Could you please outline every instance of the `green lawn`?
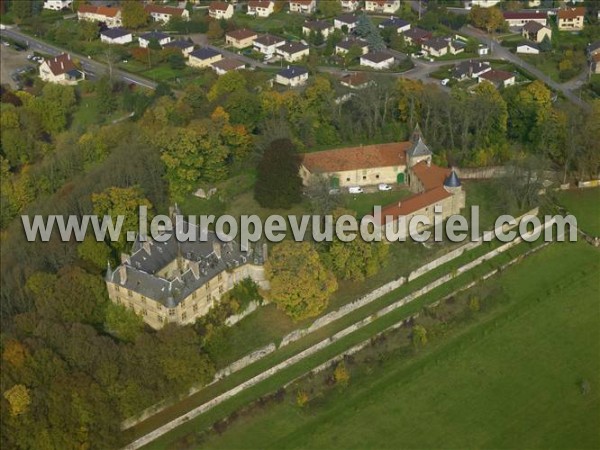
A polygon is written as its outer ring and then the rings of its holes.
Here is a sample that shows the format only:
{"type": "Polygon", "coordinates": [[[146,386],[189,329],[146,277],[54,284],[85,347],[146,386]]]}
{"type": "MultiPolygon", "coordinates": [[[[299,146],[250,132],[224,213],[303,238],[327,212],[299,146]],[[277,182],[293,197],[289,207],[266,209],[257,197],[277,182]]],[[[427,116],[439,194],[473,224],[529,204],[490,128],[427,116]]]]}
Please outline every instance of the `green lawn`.
{"type": "Polygon", "coordinates": [[[596,237],[600,236],[600,187],[595,188],[583,189],[578,189],[561,192],[559,195],[559,202],[566,208],[568,212],[574,215],[577,219],[578,227],[584,231],[596,237]]]}
{"type": "Polygon", "coordinates": [[[315,386],[315,398],[307,409],[301,411],[296,405],[294,392],[289,393],[282,403],[254,410],[236,421],[221,435],[211,434],[201,447],[182,440],[168,448],[252,449],[415,448],[543,448],[570,449],[599,448],[600,440],[597,425],[600,421],[600,315],[597,303],[599,291],[597,276],[600,265],[597,250],[584,243],[572,244],[554,244],[478,288],[492,293],[484,300],[492,305],[470,320],[459,322],[440,338],[433,339],[425,350],[414,356],[399,353],[352,375],[349,387],[343,390],[330,389],[324,394],[318,394],[323,386],[315,386]],[[587,379],[591,388],[587,395],[582,394],[579,383],[587,379]]]}
{"type": "Polygon", "coordinates": [[[390,191],[379,191],[371,193],[355,194],[356,195],[346,193],[342,194],[345,207],[356,212],[358,218],[363,217],[364,215],[372,213],[375,205],[381,206],[382,208],[412,195],[414,194],[407,188],[401,188],[390,191]]]}

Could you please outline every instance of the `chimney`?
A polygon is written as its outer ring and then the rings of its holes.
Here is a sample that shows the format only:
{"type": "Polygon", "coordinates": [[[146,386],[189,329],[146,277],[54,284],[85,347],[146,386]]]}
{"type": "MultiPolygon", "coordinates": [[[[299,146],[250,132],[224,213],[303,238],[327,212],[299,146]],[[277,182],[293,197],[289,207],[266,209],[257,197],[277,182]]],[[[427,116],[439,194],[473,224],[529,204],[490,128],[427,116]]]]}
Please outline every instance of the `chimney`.
{"type": "Polygon", "coordinates": [[[200,276],[200,269],[199,262],[197,261],[191,261],[190,264],[190,268],[195,278],[198,279],[200,276]]]}
{"type": "Polygon", "coordinates": [[[143,242],[142,247],[146,252],[149,255],[151,255],[151,244],[149,240],[147,240],[143,242]]]}
{"type": "Polygon", "coordinates": [[[431,158],[428,158],[427,161],[427,167],[431,167],[431,158]]]}
{"type": "Polygon", "coordinates": [[[119,272],[120,282],[121,284],[125,284],[127,281],[127,270],[126,266],[122,265],[120,266],[119,267],[119,272]]]}
{"type": "Polygon", "coordinates": [[[400,207],[402,202],[400,201],[398,201],[397,206],[400,207]]]}
{"type": "Polygon", "coordinates": [[[214,242],[213,240],[213,251],[218,258],[221,259],[221,245],[219,241],[215,240],[214,242]]]}
{"type": "Polygon", "coordinates": [[[61,61],[60,65],[61,63],[61,70],[64,70],[64,62],[61,61]]]}

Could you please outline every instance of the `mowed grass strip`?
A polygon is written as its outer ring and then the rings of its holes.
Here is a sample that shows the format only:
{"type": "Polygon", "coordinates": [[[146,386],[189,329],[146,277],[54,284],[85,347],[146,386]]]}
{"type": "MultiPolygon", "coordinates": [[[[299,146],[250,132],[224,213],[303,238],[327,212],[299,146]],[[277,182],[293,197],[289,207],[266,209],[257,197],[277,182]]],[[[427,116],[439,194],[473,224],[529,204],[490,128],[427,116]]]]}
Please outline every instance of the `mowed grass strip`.
{"type": "Polygon", "coordinates": [[[600,187],[594,188],[580,189],[565,191],[560,193],[558,198],[561,205],[566,208],[568,212],[572,214],[577,218],[578,226],[583,231],[596,237],[600,237],[600,187]]]}
{"type": "MultiPolygon", "coordinates": [[[[554,244],[486,282],[503,286],[503,298],[489,298],[483,301],[499,302],[497,307],[452,331],[447,337],[433,343],[417,356],[390,360],[371,374],[352,379],[349,387],[341,391],[332,391],[318,400],[319,406],[302,410],[295,405],[293,392],[283,402],[252,416],[237,420],[223,435],[211,437],[202,448],[220,449],[373,448],[600,448],[600,438],[597,427],[600,420],[600,322],[598,271],[600,262],[598,250],[582,243],[574,244],[554,244]],[[586,396],[581,393],[579,382],[586,379],[592,388],[586,396]]],[[[172,448],[173,442],[163,443],[152,448],[172,448]]]]}

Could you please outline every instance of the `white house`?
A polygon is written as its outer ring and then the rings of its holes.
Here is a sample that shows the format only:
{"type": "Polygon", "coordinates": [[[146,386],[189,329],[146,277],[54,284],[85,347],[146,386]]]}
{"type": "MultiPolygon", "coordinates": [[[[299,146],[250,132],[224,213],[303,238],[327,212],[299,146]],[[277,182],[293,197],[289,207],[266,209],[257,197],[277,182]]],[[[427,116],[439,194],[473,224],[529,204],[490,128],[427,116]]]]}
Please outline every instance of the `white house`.
{"type": "Polygon", "coordinates": [[[43,6],[44,9],[55,10],[59,11],[65,9],[70,8],[73,2],[73,0],[45,0],[43,6]]]}
{"type": "Polygon", "coordinates": [[[343,55],[347,53],[351,48],[356,46],[360,48],[362,53],[360,54],[364,55],[368,53],[369,49],[367,41],[357,38],[349,37],[351,38],[346,38],[336,44],[335,53],[339,55],[343,55]]]}
{"type": "Polygon", "coordinates": [[[401,19],[397,17],[391,17],[383,21],[379,25],[379,29],[386,29],[390,28],[395,30],[398,34],[403,33],[411,29],[411,25],[408,21],[401,19]]]}
{"type": "Polygon", "coordinates": [[[190,53],[194,50],[194,42],[187,40],[173,40],[161,46],[164,49],[174,49],[178,50],[182,53],[184,57],[188,57],[190,53]]]}
{"type": "Polygon", "coordinates": [[[480,83],[484,81],[490,82],[497,87],[507,87],[515,84],[515,75],[512,73],[504,71],[493,69],[482,74],[478,78],[478,82],[480,83]]]}
{"type": "Polygon", "coordinates": [[[358,22],[358,16],[351,14],[344,14],[339,16],[334,19],[334,29],[342,30],[345,25],[347,32],[351,32],[355,29],[358,22]]]}
{"type": "Polygon", "coordinates": [[[540,48],[536,43],[530,42],[524,42],[526,43],[519,44],[516,48],[516,53],[527,54],[531,54],[538,55],[540,52],[540,48]]]}
{"type": "Polygon", "coordinates": [[[198,68],[205,68],[210,66],[214,63],[222,59],[222,54],[217,51],[207,47],[204,48],[196,49],[189,54],[188,61],[188,65],[198,68]]]}
{"type": "Polygon", "coordinates": [[[152,31],[139,36],[138,38],[139,46],[142,48],[147,48],[152,40],[156,40],[161,47],[170,42],[171,40],[171,36],[161,32],[156,31],[152,31]]]}
{"type": "Polygon", "coordinates": [[[387,14],[392,14],[396,12],[400,7],[400,0],[365,0],[365,11],[374,13],[387,14]]]}
{"type": "Polygon", "coordinates": [[[321,20],[317,20],[313,21],[308,21],[303,24],[302,31],[303,35],[308,36],[313,32],[317,33],[321,33],[324,38],[326,38],[334,31],[334,27],[329,23],[325,21],[321,20]]]}
{"type": "Polygon", "coordinates": [[[245,63],[241,61],[234,58],[228,58],[223,58],[217,61],[212,63],[211,66],[216,73],[220,76],[232,71],[245,69],[245,63]]]}
{"type": "Polygon", "coordinates": [[[285,44],[285,40],[279,37],[267,34],[260,36],[254,40],[253,45],[253,49],[269,57],[275,54],[277,48],[285,44]]]}
{"type": "Polygon", "coordinates": [[[584,7],[577,7],[575,8],[562,8],[558,11],[557,15],[557,19],[558,29],[561,31],[578,31],[583,30],[584,26],[584,19],[586,8],[584,7]]]}
{"type": "Polygon", "coordinates": [[[381,70],[390,68],[394,63],[394,56],[386,52],[382,51],[377,51],[379,52],[368,53],[360,57],[360,65],[373,68],[377,70],[381,70]]]}
{"type": "Polygon", "coordinates": [[[225,38],[226,44],[238,49],[243,49],[249,47],[253,45],[254,41],[258,36],[256,32],[252,30],[244,28],[245,29],[234,30],[226,33],[225,38]]]}
{"type": "Polygon", "coordinates": [[[309,46],[298,42],[288,42],[283,45],[276,48],[276,52],[287,62],[296,62],[300,60],[305,57],[309,57],[309,46]]]}
{"type": "Polygon", "coordinates": [[[483,8],[487,8],[492,7],[497,5],[502,0],[468,0],[464,2],[465,6],[466,9],[470,9],[475,6],[477,6],[483,8]]]}
{"type": "Polygon", "coordinates": [[[474,60],[469,60],[467,61],[463,61],[457,64],[452,70],[452,76],[460,81],[468,78],[477,79],[484,73],[492,70],[491,66],[489,62],[474,60]]]}
{"type": "Polygon", "coordinates": [[[234,8],[232,4],[221,1],[215,1],[210,3],[209,8],[209,16],[214,19],[218,20],[223,19],[229,19],[233,17],[234,13],[234,8]]]}
{"type": "Polygon", "coordinates": [[[149,3],[144,6],[146,11],[154,21],[163,23],[167,23],[174,17],[178,18],[184,21],[189,21],[189,12],[187,9],[167,6],[158,5],[153,3],[149,3]]]}
{"type": "Polygon", "coordinates": [[[306,68],[294,66],[289,66],[276,74],[275,81],[277,83],[286,86],[294,87],[299,86],[305,84],[308,79],[308,71],[306,68]]]}
{"type": "Polygon", "coordinates": [[[343,11],[350,12],[356,11],[360,5],[360,4],[359,0],[340,0],[341,6],[343,11]]]}
{"type": "Polygon", "coordinates": [[[274,8],[275,4],[274,1],[262,0],[252,0],[248,2],[248,9],[247,14],[252,15],[258,17],[268,17],[274,12],[274,8]]]}
{"type": "Polygon", "coordinates": [[[488,46],[483,44],[479,44],[477,51],[478,55],[480,56],[484,56],[489,54],[489,48],[488,46]]]}
{"type": "Polygon", "coordinates": [[[101,42],[112,44],[122,45],[133,42],[133,38],[132,33],[122,28],[108,28],[100,33],[101,42]]]}
{"type": "Polygon", "coordinates": [[[122,23],[121,12],[120,8],[114,7],[96,6],[85,4],[79,6],[77,13],[78,20],[94,21],[95,22],[104,23],[109,28],[121,27],[122,23]]]}
{"type": "Polygon", "coordinates": [[[68,53],[64,53],[56,57],[44,60],[39,67],[39,75],[42,80],[47,82],[65,85],[74,85],[85,78],[84,72],[78,69],[68,53]]]}
{"type": "Polygon", "coordinates": [[[547,14],[548,13],[536,11],[505,11],[503,14],[505,21],[510,28],[520,28],[529,22],[534,21],[546,26],[548,21],[547,14]]]}
{"type": "Polygon", "coordinates": [[[310,15],[316,12],[316,0],[290,0],[289,5],[290,12],[294,13],[298,13],[310,15]]]}

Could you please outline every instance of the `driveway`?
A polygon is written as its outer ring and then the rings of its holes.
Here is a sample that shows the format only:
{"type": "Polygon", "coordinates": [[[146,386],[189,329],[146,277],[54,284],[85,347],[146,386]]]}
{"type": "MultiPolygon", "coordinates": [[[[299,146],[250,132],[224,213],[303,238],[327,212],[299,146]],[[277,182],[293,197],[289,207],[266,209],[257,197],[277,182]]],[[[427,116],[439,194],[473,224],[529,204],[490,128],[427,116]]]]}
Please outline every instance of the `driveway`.
{"type": "Polygon", "coordinates": [[[11,47],[9,47],[2,45],[0,48],[0,83],[9,85],[12,89],[17,89],[17,83],[12,78],[13,73],[18,69],[34,65],[37,69],[37,65],[27,60],[28,51],[17,51],[11,47]]]}

